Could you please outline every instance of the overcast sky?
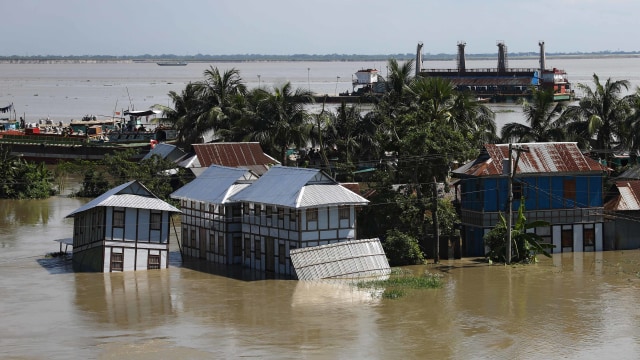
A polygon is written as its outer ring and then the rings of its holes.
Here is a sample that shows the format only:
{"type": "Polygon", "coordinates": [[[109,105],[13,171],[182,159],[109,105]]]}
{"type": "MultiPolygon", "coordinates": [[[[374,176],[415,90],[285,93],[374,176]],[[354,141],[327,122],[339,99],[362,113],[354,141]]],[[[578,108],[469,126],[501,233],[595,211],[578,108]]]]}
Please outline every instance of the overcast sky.
{"type": "Polygon", "coordinates": [[[414,53],[418,42],[424,42],[423,53],[455,53],[458,41],[466,41],[466,54],[497,52],[496,41],[505,41],[509,53],[538,51],[538,41],[545,40],[547,52],[640,51],[640,27],[637,20],[640,13],[640,0],[366,0],[118,0],[2,0],[2,9],[0,55],[159,55],[164,54],[187,55],[274,54],[279,55],[302,54],[377,54],[414,53]]]}

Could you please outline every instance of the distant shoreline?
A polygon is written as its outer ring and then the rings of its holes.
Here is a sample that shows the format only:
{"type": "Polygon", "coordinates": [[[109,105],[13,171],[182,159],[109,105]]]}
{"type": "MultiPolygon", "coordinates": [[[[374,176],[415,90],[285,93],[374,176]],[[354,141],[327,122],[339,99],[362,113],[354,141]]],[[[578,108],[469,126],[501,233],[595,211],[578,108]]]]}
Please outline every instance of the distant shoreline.
{"type": "MultiPolygon", "coordinates": [[[[329,55],[227,55],[213,56],[209,55],[183,56],[166,55],[162,56],[132,56],[128,57],[122,56],[0,56],[0,64],[52,64],[65,63],[69,64],[104,63],[155,63],[161,61],[182,61],[192,63],[202,63],[261,62],[352,62],[375,61],[386,61],[390,59],[394,59],[403,61],[415,59],[415,54],[361,55],[344,55],[333,54],[329,55]]],[[[586,59],[609,58],[640,58],[640,52],[599,53],[546,53],[546,59],[586,59]]],[[[423,54],[423,61],[441,61],[456,60],[457,54],[423,54]]],[[[477,60],[493,60],[497,59],[497,54],[467,54],[466,59],[470,61],[477,60]]],[[[509,54],[509,59],[515,60],[538,59],[539,53],[519,53],[517,54],[509,54]]]]}

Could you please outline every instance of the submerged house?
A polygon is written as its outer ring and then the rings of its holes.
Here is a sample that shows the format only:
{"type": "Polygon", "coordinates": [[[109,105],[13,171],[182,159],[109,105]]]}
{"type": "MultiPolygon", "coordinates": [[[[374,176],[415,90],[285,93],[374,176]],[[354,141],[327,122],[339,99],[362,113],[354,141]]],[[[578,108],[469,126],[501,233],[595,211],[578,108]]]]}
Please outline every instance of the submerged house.
{"type": "Polygon", "coordinates": [[[222,264],[239,264],[252,269],[286,275],[296,275],[288,252],[293,249],[330,244],[356,239],[356,207],[368,204],[367,200],[337,182],[320,170],[277,166],[271,167],[266,173],[256,180],[252,172],[245,169],[232,169],[224,167],[212,166],[193,181],[170,195],[183,203],[183,240],[186,254],[222,264]]]}
{"type": "Polygon", "coordinates": [[[238,250],[241,246],[242,230],[241,204],[236,202],[230,202],[229,197],[252,183],[258,177],[252,172],[245,169],[211,165],[199,176],[170,195],[171,197],[180,201],[182,212],[181,220],[182,236],[182,253],[187,256],[205,259],[216,263],[225,264],[241,263],[241,255],[238,255],[238,250]]]}
{"type": "MultiPolygon", "coordinates": [[[[553,252],[603,251],[603,226],[604,222],[603,191],[605,168],[596,161],[582,154],[575,142],[513,144],[515,148],[520,148],[519,157],[513,150],[512,161],[516,168],[513,184],[513,214],[517,214],[520,203],[524,201],[527,222],[540,220],[549,222],[552,226],[534,229],[536,233],[555,246],[553,252]]],[[[483,236],[498,223],[500,214],[506,214],[508,195],[508,182],[509,144],[489,144],[484,146],[478,158],[453,171],[453,176],[460,179],[456,186],[460,203],[463,244],[463,256],[485,256],[483,236]]]]}
{"type": "Polygon", "coordinates": [[[73,250],[73,264],[75,270],[105,272],[168,268],[169,239],[170,235],[170,216],[181,211],[158,198],[138,181],[130,181],[108,191],[70,213],[67,217],[74,217],[73,250]]]}
{"type": "Polygon", "coordinates": [[[640,248],[640,238],[638,235],[640,232],[640,180],[617,180],[610,188],[604,207],[606,212],[605,235],[605,250],[627,250],[640,248]]]}
{"type": "Polygon", "coordinates": [[[315,169],[275,166],[248,187],[231,196],[230,200],[242,203],[242,229],[243,245],[237,249],[237,254],[242,254],[242,264],[253,269],[287,275],[296,275],[289,254],[292,249],[330,244],[357,239],[356,228],[356,209],[367,204],[368,200],[341,185],[321,170],[315,169]]]}

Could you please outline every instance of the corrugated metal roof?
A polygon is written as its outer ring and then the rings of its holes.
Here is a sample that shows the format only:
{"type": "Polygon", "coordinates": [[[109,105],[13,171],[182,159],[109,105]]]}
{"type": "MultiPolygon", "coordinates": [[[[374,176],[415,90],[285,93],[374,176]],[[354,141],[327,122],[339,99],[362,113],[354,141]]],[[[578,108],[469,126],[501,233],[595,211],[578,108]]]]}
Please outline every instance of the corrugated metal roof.
{"type": "Polygon", "coordinates": [[[640,166],[636,165],[631,167],[625,171],[616,178],[620,179],[640,179],[640,166]]]}
{"type": "Polygon", "coordinates": [[[605,209],[609,210],[630,211],[640,210],[640,180],[632,180],[630,181],[616,181],[615,186],[619,195],[615,197],[605,205],[605,209]]]}
{"type": "Polygon", "coordinates": [[[159,155],[162,159],[166,159],[171,161],[175,161],[183,157],[186,153],[181,149],[175,146],[175,145],[163,143],[159,143],[148,153],[143,157],[143,160],[151,158],[154,155],[159,155]]]}
{"type": "Polygon", "coordinates": [[[324,206],[342,204],[365,204],[369,201],[342,186],[319,169],[314,169],[274,166],[251,185],[232,197],[230,201],[245,201],[283,206],[291,208],[300,208],[324,206]]]}
{"type": "Polygon", "coordinates": [[[290,251],[291,260],[299,280],[333,279],[346,278],[357,278],[390,275],[390,268],[386,256],[379,239],[354,240],[320,246],[295,249],[290,251]]]}
{"type": "Polygon", "coordinates": [[[158,198],[139,182],[134,180],[120,185],[111,189],[70,213],[67,217],[72,217],[76,214],[83,212],[96,207],[116,207],[135,208],[148,209],[180,213],[181,211],[162,200],[158,198]]]}
{"type": "Polygon", "coordinates": [[[267,171],[269,167],[275,164],[280,164],[277,160],[264,153],[259,143],[255,142],[231,142],[229,143],[220,143],[194,144],[193,147],[200,164],[203,167],[208,167],[213,164],[231,167],[243,167],[260,165],[260,168],[255,168],[252,170],[262,170],[257,174],[260,175],[267,171]]]}
{"type": "MultiPolygon", "coordinates": [[[[607,170],[604,166],[583,154],[575,142],[551,142],[547,143],[531,143],[513,144],[514,148],[518,146],[529,149],[529,152],[521,152],[517,167],[518,174],[565,173],[600,172],[607,170]]],[[[492,176],[503,175],[503,160],[508,160],[509,144],[486,144],[477,159],[453,171],[454,174],[470,176],[492,176]]],[[[516,152],[514,151],[512,157],[515,161],[516,152]]]]}
{"type": "Polygon", "coordinates": [[[211,165],[201,174],[194,180],[172,193],[170,197],[176,199],[189,199],[216,204],[223,204],[228,203],[229,197],[246,187],[258,177],[256,175],[245,169],[234,168],[215,165],[211,165]]]}

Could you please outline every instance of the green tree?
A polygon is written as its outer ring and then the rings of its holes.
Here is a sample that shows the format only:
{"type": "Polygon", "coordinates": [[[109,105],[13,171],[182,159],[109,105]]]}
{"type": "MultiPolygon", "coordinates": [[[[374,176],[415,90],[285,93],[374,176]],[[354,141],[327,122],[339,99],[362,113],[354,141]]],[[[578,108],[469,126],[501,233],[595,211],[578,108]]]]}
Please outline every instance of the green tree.
{"type": "Polygon", "coordinates": [[[12,155],[10,147],[0,145],[0,183],[0,198],[27,199],[46,198],[54,194],[53,179],[52,173],[45,167],[44,163],[31,163],[12,155]]]}
{"type": "Polygon", "coordinates": [[[621,92],[628,89],[629,83],[626,79],[614,81],[609,78],[603,85],[598,76],[593,74],[594,88],[584,84],[576,85],[584,94],[577,105],[569,106],[563,114],[576,128],[587,128],[589,140],[593,139],[592,148],[609,162],[610,150],[616,145],[628,138],[628,130],[624,125],[630,114],[630,107],[628,101],[621,96],[621,92]]]}
{"type": "MultiPolygon", "coordinates": [[[[548,227],[550,224],[544,221],[535,221],[527,223],[524,214],[524,198],[520,204],[516,220],[514,226],[511,230],[511,237],[513,244],[512,248],[513,254],[511,260],[513,262],[531,263],[537,261],[537,255],[541,254],[550,258],[551,256],[548,250],[554,248],[553,244],[543,243],[543,238],[536,234],[526,230],[542,227],[548,227]]],[[[489,249],[486,256],[491,262],[506,262],[507,224],[504,216],[500,213],[500,220],[498,224],[484,236],[485,243],[489,249]]]]}
{"type": "Polygon", "coordinates": [[[387,233],[382,245],[390,265],[392,266],[415,265],[424,263],[424,256],[416,239],[410,235],[397,230],[390,230],[387,233]]]}
{"type": "Polygon", "coordinates": [[[254,106],[255,109],[247,125],[248,130],[245,139],[253,141],[258,141],[267,152],[273,154],[278,154],[283,164],[287,164],[287,151],[291,145],[297,148],[305,147],[310,139],[310,134],[313,127],[310,116],[305,106],[314,102],[312,94],[307,90],[299,88],[294,90],[290,81],[281,86],[275,86],[272,92],[258,98],[254,106]]]}
{"type": "Polygon", "coordinates": [[[558,121],[565,109],[565,104],[561,102],[554,102],[553,92],[550,90],[545,91],[534,89],[532,95],[531,102],[523,98],[521,101],[523,112],[527,124],[515,123],[509,123],[504,125],[501,132],[502,141],[519,143],[524,142],[533,142],[564,141],[566,138],[563,121],[558,121]]]}

